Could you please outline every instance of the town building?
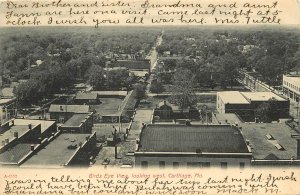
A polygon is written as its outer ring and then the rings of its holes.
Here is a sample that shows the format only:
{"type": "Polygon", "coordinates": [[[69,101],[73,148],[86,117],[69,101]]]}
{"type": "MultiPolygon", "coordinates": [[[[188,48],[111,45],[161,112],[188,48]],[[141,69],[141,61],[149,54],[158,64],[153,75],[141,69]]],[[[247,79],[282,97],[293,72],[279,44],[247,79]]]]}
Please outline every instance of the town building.
{"type": "Polygon", "coordinates": [[[138,148],[134,154],[135,156],[135,165],[138,167],[190,167],[228,167],[242,167],[249,166],[252,158],[252,154],[239,128],[231,125],[181,125],[177,124],[167,125],[158,125],[152,124],[143,127],[138,144],[138,148]]]}
{"type": "Polygon", "coordinates": [[[93,122],[93,114],[92,112],[88,114],[75,114],[70,118],[62,125],[58,128],[61,130],[65,133],[90,133],[92,132],[93,122]]]}
{"type": "Polygon", "coordinates": [[[56,120],[57,122],[62,123],[63,123],[73,116],[75,114],[81,114],[90,113],[91,111],[91,109],[89,105],[63,105],[51,104],[51,105],[48,112],[50,113],[50,119],[56,120]]]}
{"type": "Polygon", "coordinates": [[[300,135],[296,136],[292,134],[292,129],[284,123],[271,123],[267,124],[261,123],[240,123],[239,125],[242,129],[243,134],[248,143],[251,148],[253,154],[253,158],[251,162],[252,166],[300,166],[300,135]]]}
{"type": "Polygon", "coordinates": [[[97,93],[78,93],[75,98],[74,101],[75,104],[84,105],[82,104],[91,105],[100,103],[99,100],[97,93]]]}
{"type": "Polygon", "coordinates": [[[242,120],[248,122],[255,121],[255,110],[260,107],[263,103],[269,103],[271,112],[270,116],[272,121],[277,120],[281,118],[289,118],[289,108],[290,104],[289,100],[279,96],[272,92],[249,92],[227,91],[222,92],[217,92],[217,111],[220,113],[234,113],[238,115],[242,120]]]}
{"type": "Polygon", "coordinates": [[[96,148],[96,133],[90,134],[77,134],[63,133],[59,133],[50,139],[47,145],[43,146],[43,149],[39,151],[33,156],[21,165],[21,167],[45,167],[62,168],[66,166],[76,166],[74,165],[89,166],[91,156],[93,156],[96,148]]]}
{"type": "Polygon", "coordinates": [[[56,123],[55,121],[35,120],[19,119],[15,119],[7,122],[1,125],[0,140],[1,144],[0,149],[0,165],[19,165],[23,163],[36,153],[47,141],[47,139],[57,133],[56,123]]]}
{"type": "Polygon", "coordinates": [[[297,102],[299,102],[300,98],[300,76],[298,75],[283,75],[283,86],[282,84],[283,90],[283,94],[292,101],[297,102]]]}

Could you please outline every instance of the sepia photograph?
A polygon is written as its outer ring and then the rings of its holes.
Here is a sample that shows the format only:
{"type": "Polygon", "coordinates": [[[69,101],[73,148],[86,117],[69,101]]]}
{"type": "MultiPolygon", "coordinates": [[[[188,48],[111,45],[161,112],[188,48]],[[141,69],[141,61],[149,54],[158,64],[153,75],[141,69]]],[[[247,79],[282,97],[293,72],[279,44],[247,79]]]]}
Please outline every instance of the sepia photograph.
{"type": "MultiPolygon", "coordinates": [[[[119,19],[93,19],[93,26],[86,26],[90,12],[74,12],[76,8],[97,8],[118,7],[116,13],[125,7],[136,6],[122,1],[111,3],[107,1],[97,1],[89,3],[73,4],[66,1],[49,2],[37,1],[30,7],[17,1],[2,1],[1,11],[7,22],[0,27],[0,170],[27,171],[40,170],[51,173],[71,169],[75,172],[94,170],[105,173],[133,173],[123,178],[144,178],[144,184],[134,184],[136,191],[118,191],[104,191],[112,187],[103,180],[103,191],[89,191],[91,187],[84,193],[70,189],[65,194],[206,194],[199,191],[173,191],[164,189],[169,183],[158,183],[158,177],[153,177],[155,185],[151,190],[145,186],[152,170],[157,172],[190,170],[184,173],[170,172],[166,178],[192,179],[203,177],[198,170],[209,171],[215,175],[233,170],[241,173],[250,169],[299,170],[300,164],[300,104],[300,43],[299,18],[297,24],[281,23],[279,6],[282,1],[270,1],[268,5],[244,4],[240,12],[232,12],[231,9],[239,9],[237,3],[208,5],[209,10],[200,10],[205,6],[178,1],[172,4],[160,4],[155,1],[145,1],[141,6],[145,11],[122,11],[122,14],[134,14],[134,20],[127,19],[124,26],[119,19]],[[68,12],[82,19],[67,19],[63,16],[39,20],[39,13],[16,13],[21,9],[53,10],[52,15],[59,15],[55,8],[72,9],[68,12]],[[158,9],[155,19],[151,18],[152,25],[144,24],[146,17],[135,17],[148,14],[148,9],[158,9]],[[202,25],[209,21],[203,15],[215,16],[213,24],[202,25]],[[251,18],[257,8],[257,15],[265,15],[259,20],[251,18]],[[217,14],[224,16],[230,15],[230,19],[218,18],[217,14]],[[201,14],[201,19],[186,18],[201,14]],[[175,25],[176,16],[182,25],[175,25]],[[49,25],[38,25],[46,20],[49,25]],[[224,7],[228,12],[218,11],[224,7]],[[160,15],[170,17],[162,19],[160,15]]],[[[31,193],[30,188],[9,186],[19,184],[45,185],[40,181],[16,180],[10,183],[7,179],[18,178],[13,175],[5,175],[4,187],[0,188],[6,194],[61,194],[48,185],[47,190],[36,193],[31,193]]],[[[273,178],[269,175],[265,194],[285,194],[289,191],[280,191],[269,183],[273,178]]],[[[277,182],[289,179],[300,184],[293,171],[289,176],[283,176],[272,180],[277,182]]],[[[78,180],[72,180],[70,175],[60,177],[59,182],[75,182],[81,190],[78,180]]],[[[251,193],[240,189],[240,191],[220,191],[211,193],[240,194],[251,193]]],[[[212,184],[228,183],[226,179],[214,182],[210,179],[204,184],[212,188],[212,184]]],[[[262,182],[261,176],[252,174],[251,182],[262,182]]],[[[112,15],[113,11],[101,11],[102,17],[112,15]]],[[[252,194],[263,194],[252,186],[252,194]]],[[[99,178],[95,172],[89,178],[99,178]]],[[[191,185],[181,180],[180,185],[191,185]]]]}

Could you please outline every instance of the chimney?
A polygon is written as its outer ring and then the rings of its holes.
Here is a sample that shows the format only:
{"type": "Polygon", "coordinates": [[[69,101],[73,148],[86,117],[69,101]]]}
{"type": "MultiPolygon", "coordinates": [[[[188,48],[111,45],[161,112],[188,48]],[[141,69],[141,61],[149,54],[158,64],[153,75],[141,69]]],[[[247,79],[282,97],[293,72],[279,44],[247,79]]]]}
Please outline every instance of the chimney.
{"type": "Polygon", "coordinates": [[[2,142],[2,146],[5,146],[5,141],[3,140],[2,142]]]}
{"type": "Polygon", "coordinates": [[[5,140],[6,145],[7,144],[9,143],[9,139],[7,137],[5,140]]]}
{"type": "Polygon", "coordinates": [[[300,160],[300,137],[299,137],[295,140],[297,140],[297,159],[300,160]]]}
{"type": "Polygon", "coordinates": [[[63,107],[64,106],[60,105],[60,110],[63,111],[63,107]]]}
{"type": "Polygon", "coordinates": [[[12,126],[14,126],[14,120],[12,120],[12,126]]]}
{"type": "Polygon", "coordinates": [[[115,158],[116,160],[118,155],[117,152],[117,146],[115,144],[115,158]]]}
{"type": "Polygon", "coordinates": [[[31,131],[32,127],[32,124],[28,124],[28,127],[31,131]]]}
{"type": "Polygon", "coordinates": [[[88,141],[90,137],[88,135],[86,138],[86,141],[88,141]]]}
{"type": "Polygon", "coordinates": [[[18,132],[14,132],[14,137],[17,138],[18,138],[18,132]]]}
{"type": "Polygon", "coordinates": [[[31,151],[34,151],[35,145],[31,145],[31,151]]]}

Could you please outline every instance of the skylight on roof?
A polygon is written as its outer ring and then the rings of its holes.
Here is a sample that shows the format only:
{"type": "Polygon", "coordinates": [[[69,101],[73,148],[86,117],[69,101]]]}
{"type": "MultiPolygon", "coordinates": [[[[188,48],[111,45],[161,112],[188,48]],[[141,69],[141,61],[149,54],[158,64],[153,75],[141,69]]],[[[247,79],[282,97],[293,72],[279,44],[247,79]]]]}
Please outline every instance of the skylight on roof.
{"type": "Polygon", "coordinates": [[[276,146],[275,147],[279,150],[284,150],[284,148],[282,147],[283,146],[278,143],[274,145],[276,146]]]}

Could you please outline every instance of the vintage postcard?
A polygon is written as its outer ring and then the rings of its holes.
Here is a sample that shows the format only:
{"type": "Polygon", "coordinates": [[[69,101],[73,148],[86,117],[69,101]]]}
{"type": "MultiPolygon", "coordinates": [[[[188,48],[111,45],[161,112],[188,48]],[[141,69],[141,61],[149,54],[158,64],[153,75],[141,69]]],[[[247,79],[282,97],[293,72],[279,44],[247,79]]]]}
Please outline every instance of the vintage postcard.
{"type": "Polygon", "coordinates": [[[299,123],[300,81],[300,1],[292,0],[84,0],[0,0],[0,194],[104,194],[128,194],[133,195],[156,194],[300,194],[300,127],[299,123]]]}

